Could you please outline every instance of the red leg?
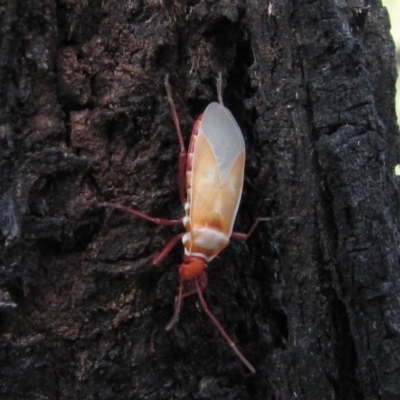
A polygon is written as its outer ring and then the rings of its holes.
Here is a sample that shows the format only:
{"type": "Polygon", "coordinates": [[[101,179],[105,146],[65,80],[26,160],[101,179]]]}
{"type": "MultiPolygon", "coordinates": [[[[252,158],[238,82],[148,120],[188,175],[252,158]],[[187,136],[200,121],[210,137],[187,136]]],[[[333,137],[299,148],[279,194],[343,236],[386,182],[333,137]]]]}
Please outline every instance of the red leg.
{"type": "Polygon", "coordinates": [[[218,73],[217,82],[217,86],[218,102],[223,106],[224,106],[222,94],[222,72],[220,72],[218,73]]]}
{"type": "Polygon", "coordinates": [[[183,205],[186,203],[186,198],[185,194],[186,186],[186,167],[187,153],[185,148],[177,114],[172,96],[171,87],[169,83],[169,75],[167,74],[165,78],[165,84],[168,100],[170,107],[172,117],[175,127],[179,143],[180,149],[179,157],[178,174],[178,179],[180,199],[183,205]]]}
{"type": "Polygon", "coordinates": [[[168,324],[165,330],[170,330],[178,321],[184,298],[189,296],[197,292],[197,286],[198,282],[200,282],[200,287],[203,291],[206,287],[208,282],[206,273],[204,272],[199,277],[195,279],[195,282],[191,281],[185,283],[188,283],[186,284],[195,283],[196,286],[191,288],[187,292],[186,290],[184,282],[180,279],[179,291],[178,296],[175,297],[175,309],[174,314],[172,318],[168,324]]]}
{"type": "Polygon", "coordinates": [[[167,331],[171,329],[178,322],[180,313],[182,307],[183,295],[182,297],[183,288],[183,284],[182,280],[180,280],[178,296],[175,297],[175,301],[174,314],[172,318],[165,328],[167,331]]]}
{"type": "Polygon", "coordinates": [[[250,363],[243,355],[236,346],[232,339],[229,336],[223,328],[218,320],[211,312],[208,307],[202,294],[202,290],[196,279],[196,284],[197,292],[199,297],[200,303],[203,309],[208,316],[231,347],[242,362],[252,373],[256,372],[254,367],[250,363]]]}
{"type": "Polygon", "coordinates": [[[207,275],[204,271],[200,276],[191,281],[186,282],[187,287],[184,284],[184,289],[183,291],[182,298],[185,298],[193,294],[197,293],[196,282],[199,283],[201,290],[203,290],[207,287],[208,281],[207,275]]]}
{"type": "Polygon", "coordinates": [[[271,218],[257,218],[253,224],[251,228],[248,233],[232,232],[231,237],[232,238],[242,240],[246,240],[251,236],[258,225],[261,221],[267,221],[271,218]]]}
{"type": "Polygon", "coordinates": [[[167,219],[155,218],[151,217],[146,214],[139,211],[122,205],[111,203],[99,203],[98,205],[101,207],[105,207],[109,208],[120,209],[120,210],[147,220],[156,224],[161,225],[178,225],[182,223],[183,218],[177,219],[167,219]]]}
{"type": "Polygon", "coordinates": [[[170,239],[161,251],[155,255],[152,261],[152,265],[157,265],[161,263],[164,258],[167,257],[170,252],[176,245],[181,239],[183,237],[184,233],[182,233],[177,235],[170,239]]]}

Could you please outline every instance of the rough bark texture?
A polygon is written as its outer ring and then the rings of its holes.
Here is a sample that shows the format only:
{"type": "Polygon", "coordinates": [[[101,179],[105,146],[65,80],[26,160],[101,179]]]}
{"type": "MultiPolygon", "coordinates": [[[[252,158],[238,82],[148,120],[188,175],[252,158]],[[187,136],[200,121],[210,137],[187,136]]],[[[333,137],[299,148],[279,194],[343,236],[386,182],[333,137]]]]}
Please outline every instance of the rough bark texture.
{"type": "Polygon", "coordinates": [[[1,2],[0,105],[0,318],[0,397],[6,399],[384,399],[400,399],[400,330],[398,224],[399,199],[392,169],[399,161],[398,134],[394,110],[395,56],[387,13],[378,0],[269,0],[158,1],[154,0],[18,0],[1,2]],[[193,120],[216,97],[215,76],[221,70],[225,79],[224,100],[244,130],[247,152],[245,192],[237,220],[237,230],[246,231],[256,216],[272,217],[247,244],[235,242],[209,266],[209,284],[206,294],[209,305],[258,371],[253,375],[247,372],[199,308],[197,298],[187,299],[178,325],[171,333],[163,330],[172,313],[182,249],[178,246],[160,268],[150,268],[148,260],[178,229],[163,228],[115,210],[111,212],[96,206],[99,202],[110,201],[135,207],[154,216],[177,217],[182,215],[176,183],[178,147],[163,85],[164,74],[169,73],[184,134],[188,141],[193,120]]]}

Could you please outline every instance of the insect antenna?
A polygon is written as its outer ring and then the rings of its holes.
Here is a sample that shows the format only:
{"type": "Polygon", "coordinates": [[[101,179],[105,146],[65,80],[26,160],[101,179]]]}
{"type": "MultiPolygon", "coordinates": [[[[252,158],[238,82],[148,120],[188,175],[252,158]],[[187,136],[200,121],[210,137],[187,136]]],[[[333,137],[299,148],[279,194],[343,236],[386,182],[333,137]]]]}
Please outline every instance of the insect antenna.
{"type": "Polygon", "coordinates": [[[201,306],[205,312],[209,317],[215,325],[221,334],[225,339],[239,358],[246,367],[253,373],[257,372],[255,369],[239,350],[236,345],[223,328],[217,318],[213,315],[209,309],[205,300],[202,293],[202,289],[199,285],[198,281],[196,279],[196,287],[201,306]]]}

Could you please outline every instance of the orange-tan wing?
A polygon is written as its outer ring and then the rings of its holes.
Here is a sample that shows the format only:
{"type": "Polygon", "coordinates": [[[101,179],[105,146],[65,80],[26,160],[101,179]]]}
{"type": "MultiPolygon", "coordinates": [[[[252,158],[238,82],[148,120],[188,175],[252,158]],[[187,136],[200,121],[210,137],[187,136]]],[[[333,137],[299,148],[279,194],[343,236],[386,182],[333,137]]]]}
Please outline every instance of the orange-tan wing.
{"type": "Polygon", "coordinates": [[[243,136],[237,123],[229,110],[217,103],[211,103],[205,110],[199,127],[199,131],[193,148],[191,179],[188,196],[190,200],[190,214],[191,226],[206,226],[215,228],[229,236],[231,235],[242,192],[244,174],[245,148],[243,136]]]}

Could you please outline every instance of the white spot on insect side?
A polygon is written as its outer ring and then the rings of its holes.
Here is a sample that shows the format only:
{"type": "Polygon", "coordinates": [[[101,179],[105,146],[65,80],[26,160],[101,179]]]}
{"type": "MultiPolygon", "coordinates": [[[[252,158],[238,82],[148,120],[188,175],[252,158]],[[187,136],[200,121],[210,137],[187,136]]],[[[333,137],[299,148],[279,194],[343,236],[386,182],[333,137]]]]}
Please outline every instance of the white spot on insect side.
{"type": "Polygon", "coordinates": [[[186,202],[184,205],[184,210],[187,211],[190,209],[190,205],[189,202],[186,202]]]}
{"type": "Polygon", "coordinates": [[[183,225],[186,226],[186,225],[190,220],[191,219],[187,216],[185,216],[182,221],[183,225]]]}
{"type": "Polygon", "coordinates": [[[185,246],[185,243],[189,241],[190,239],[190,233],[185,233],[182,237],[182,241],[185,246]]]}

